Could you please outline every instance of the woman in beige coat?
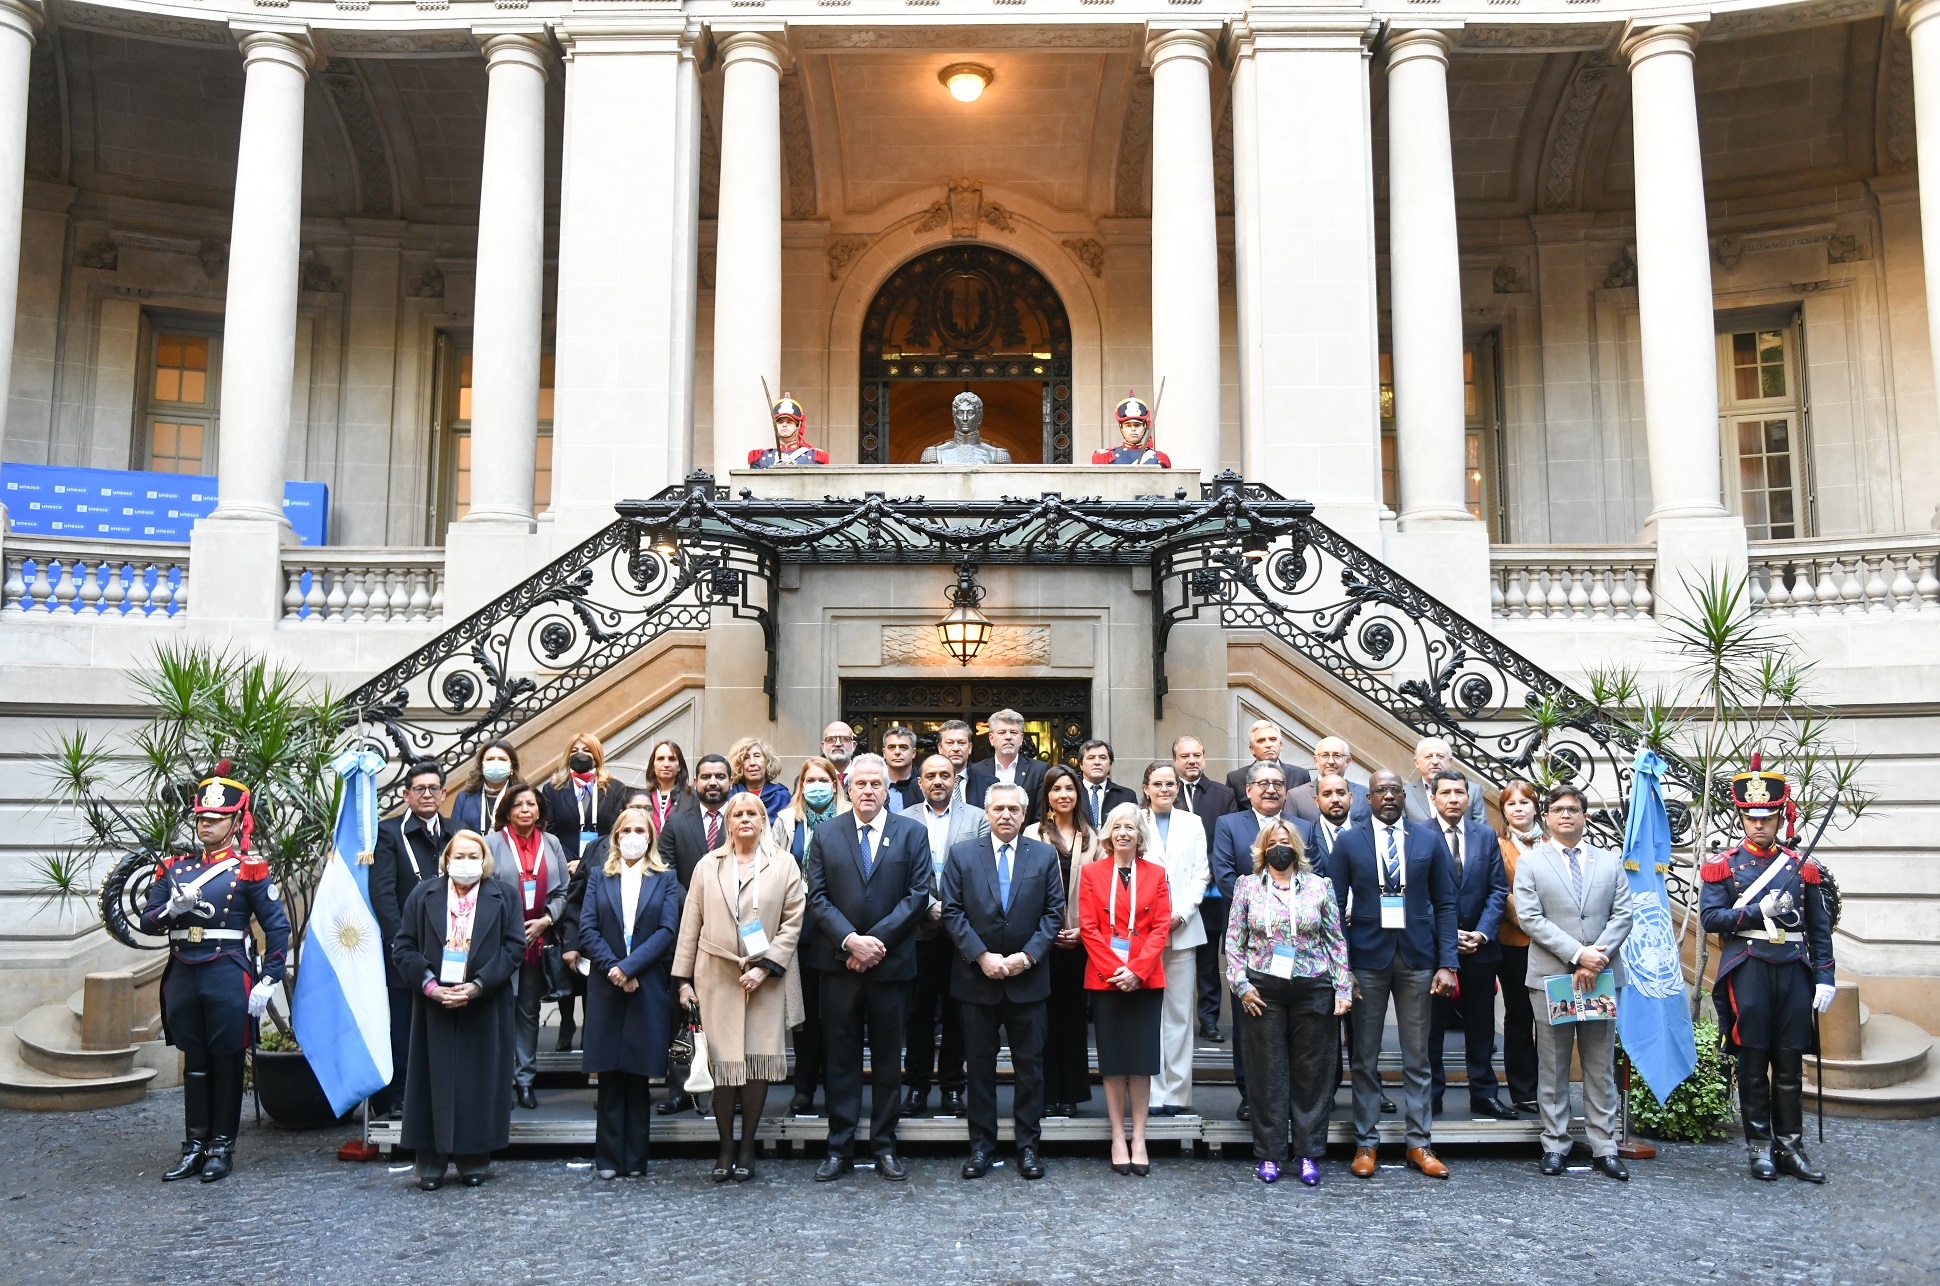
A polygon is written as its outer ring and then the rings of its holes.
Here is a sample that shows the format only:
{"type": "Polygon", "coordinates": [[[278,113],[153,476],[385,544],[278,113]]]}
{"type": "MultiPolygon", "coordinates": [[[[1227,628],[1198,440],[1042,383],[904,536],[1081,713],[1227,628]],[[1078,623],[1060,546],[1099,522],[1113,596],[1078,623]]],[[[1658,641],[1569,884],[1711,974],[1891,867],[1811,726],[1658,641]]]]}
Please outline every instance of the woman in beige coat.
{"type": "Polygon", "coordinates": [[[758,1146],[757,1134],[770,1082],[786,1078],[790,994],[800,996],[783,981],[793,966],[805,912],[805,888],[798,865],[769,838],[767,811],[758,794],[733,795],[725,810],[724,845],[703,857],[692,873],[672,969],[682,1006],[698,1003],[707,1041],[720,1151],[711,1176],[716,1182],[751,1179],[758,1146]],[[733,1126],[737,1098],[742,1118],[742,1135],[737,1156],[733,1126]]]}

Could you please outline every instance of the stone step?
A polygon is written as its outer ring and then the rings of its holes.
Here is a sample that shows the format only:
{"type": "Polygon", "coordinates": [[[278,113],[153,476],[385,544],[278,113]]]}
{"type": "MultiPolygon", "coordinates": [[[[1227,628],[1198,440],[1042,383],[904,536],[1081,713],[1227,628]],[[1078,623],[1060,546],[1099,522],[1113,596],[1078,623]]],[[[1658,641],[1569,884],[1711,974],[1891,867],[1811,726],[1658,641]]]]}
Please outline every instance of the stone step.
{"type": "MultiPolygon", "coordinates": [[[[1826,1114],[1830,1116],[1861,1117],[1877,1119],[1914,1119],[1940,1116],[1940,1061],[1929,1060],[1917,1077],[1888,1086],[1872,1088],[1835,1088],[1828,1082],[1824,1097],[1826,1114]]],[[[1815,1059],[1808,1057],[1805,1066],[1805,1108],[1809,1126],[1817,1105],[1817,1092],[1813,1077],[1815,1059]]],[[[1881,1014],[1874,1017],[1874,1023],[1888,1016],[1881,1014]]]]}
{"type": "Polygon", "coordinates": [[[65,1004],[42,1005],[20,1019],[13,1029],[17,1041],[19,1058],[27,1065],[51,1075],[73,1080],[101,1080],[125,1076],[132,1071],[137,1050],[133,1044],[106,1050],[83,1049],[79,1023],[65,1004]]]}
{"type": "MultiPolygon", "coordinates": [[[[1883,1089],[1918,1079],[1927,1067],[1927,1054],[1933,1047],[1933,1038],[1917,1025],[1889,1014],[1872,1014],[1860,1031],[1859,1058],[1829,1058],[1825,1060],[1825,1086],[1827,1090],[1840,1089],[1866,1090],[1883,1089]]],[[[1810,1065],[1814,1074],[1818,1073],[1819,1061],[1812,1058],[1810,1065]]]]}
{"type": "MultiPolygon", "coordinates": [[[[134,975],[134,1022],[128,1038],[133,1044],[158,1039],[162,1033],[160,1006],[160,979],[167,962],[167,952],[155,951],[146,954],[141,962],[128,971],[134,975]]],[[[67,996],[66,1004],[78,1024],[84,1015],[86,990],[84,986],[67,996]]]]}
{"type": "Polygon", "coordinates": [[[157,1073],[153,1068],[136,1068],[117,1076],[77,1079],[55,1075],[22,1062],[15,1028],[0,1028],[0,1107],[32,1111],[59,1111],[90,1110],[139,1102],[157,1073]]]}

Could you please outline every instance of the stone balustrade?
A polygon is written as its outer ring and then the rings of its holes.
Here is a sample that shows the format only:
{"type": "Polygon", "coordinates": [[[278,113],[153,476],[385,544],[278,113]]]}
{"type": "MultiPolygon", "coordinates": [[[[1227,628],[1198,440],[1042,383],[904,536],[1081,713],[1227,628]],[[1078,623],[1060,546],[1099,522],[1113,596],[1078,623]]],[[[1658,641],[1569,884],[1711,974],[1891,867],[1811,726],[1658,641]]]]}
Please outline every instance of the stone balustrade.
{"type": "Polygon", "coordinates": [[[319,547],[286,549],[282,557],[284,585],[282,622],[306,626],[346,623],[403,622],[436,622],[443,617],[445,589],[444,551],[440,548],[319,547]]]}
{"type": "Polygon", "coordinates": [[[187,545],[12,536],[4,545],[4,590],[0,594],[0,613],[57,619],[150,618],[183,616],[188,606],[189,570],[187,545]]]}
{"type": "Polygon", "coordinates": [[[1766,610],[1783,613],[1834,616],[1934,610],[1940,603],[1940,576],[1936,576],[1936,556],[1940,556],[1940,532],[1920,532],[1897,536],[1838,537],[1752,543],[1749,552],[1752,603],[1766,610]]]}
{"type": "Polygon", "coordinates": [[[1612,619],[1650,618],[1655,600],[1651,589],[1657,555],[1653,546],[1527,546],[1505,545],[1491,549],[1491,614],[1498,619],[1612,619]]]}

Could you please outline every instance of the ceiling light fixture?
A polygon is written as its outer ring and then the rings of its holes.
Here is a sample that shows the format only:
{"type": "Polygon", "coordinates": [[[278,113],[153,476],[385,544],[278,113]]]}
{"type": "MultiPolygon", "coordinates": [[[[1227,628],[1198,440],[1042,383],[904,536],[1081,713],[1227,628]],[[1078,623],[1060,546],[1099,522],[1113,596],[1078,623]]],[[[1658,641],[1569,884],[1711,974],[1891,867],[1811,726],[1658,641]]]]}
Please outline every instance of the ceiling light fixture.
{"type": "Polygon", "coordinates": [[[938,79],[958,101],[967,103],[976,101],[994,80],[994,73],[990,67],[975,63],[963,62],[946,65],[938,74],[938,79]]]}

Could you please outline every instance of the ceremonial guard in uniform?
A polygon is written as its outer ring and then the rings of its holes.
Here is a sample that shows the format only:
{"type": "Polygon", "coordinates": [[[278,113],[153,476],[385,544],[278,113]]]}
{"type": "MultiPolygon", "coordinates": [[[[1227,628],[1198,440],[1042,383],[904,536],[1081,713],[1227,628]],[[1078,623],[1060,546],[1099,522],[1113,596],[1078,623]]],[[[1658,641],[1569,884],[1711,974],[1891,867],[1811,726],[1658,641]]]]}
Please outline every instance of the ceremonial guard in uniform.
{"type": "Polygon", "coordinates": [[[283,975],[291,928],[265,861],[248,853],[253,822],[249,787],[230,778],[228,759],[196,787],[193,810],[201,853],[168,857],[156,870],[141,917],[142,930],[170,938],[170,954],[161,983],[162,1017],[167,1043],[182,1050],[185,1139],[180,1162],[162,1176],[166,1182],[199,1174],[204,1183],[229,1175],[240,1121],[245,1051],[252,1042],[256,1024],[283,975]],[[262,931],[266,946],[259,980],[248,956],[252,915],[262,931]]]}
{"type": "Polygon", "coordinates": [[[1090,461],[1095,465],[1106,464],[1156,465],[1170,469],[1171,463],[1168,456],[1150,445],[1152,418],[1151,409],[1133,394],[1119,403],[1115,412],[1122,440],[1121,446],[1094,452],[1090,461]]]}
{"type": "Polygon", "coordinates": [[[805,433],[806,414],[800,403],[785,392],[783,397],[774,403],[771,412],[777,446],[749,451],[748,468],[765,469],[779,466],[824,465],[829,464],[829,455],[808,442],[805,433]]]}
{"type": "Polygon", "coordinates": [[[1831,919],[1817,863],[1777,843],[1779,820],[1797,817],[1785,776],[1765,769],[1755,754],[1748,770],[1732,777],[1732,794],[1743,824],[1745,842],[1703,864],[1700,910],[1703,930],[1720,935],[1721,947],[1714,999],[1726,1048],[1737,1054],[1739,1095],[1753,1178],[1772,1181],[1781,1171],[1815,1184],[1825,1182],[1824,1172],[1813,1167],[1803,1148],[1803,1056],[1817,1047],[1812,1014],[1828,1008],[1835,994],[1831,919]]]}

